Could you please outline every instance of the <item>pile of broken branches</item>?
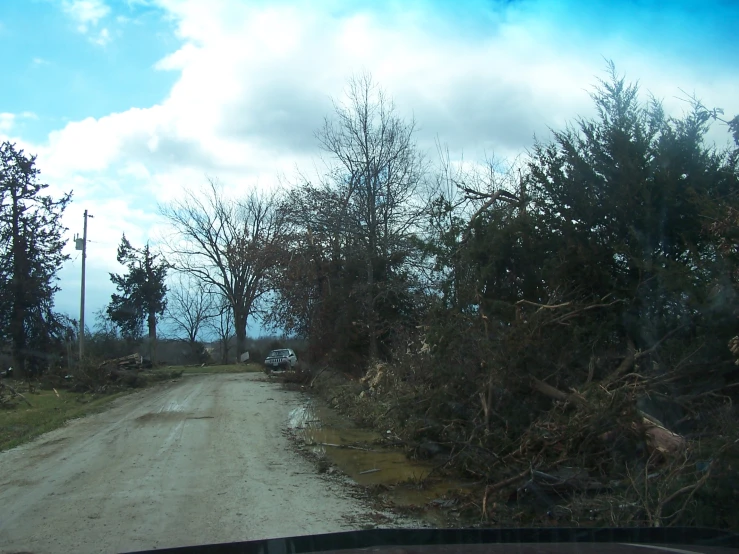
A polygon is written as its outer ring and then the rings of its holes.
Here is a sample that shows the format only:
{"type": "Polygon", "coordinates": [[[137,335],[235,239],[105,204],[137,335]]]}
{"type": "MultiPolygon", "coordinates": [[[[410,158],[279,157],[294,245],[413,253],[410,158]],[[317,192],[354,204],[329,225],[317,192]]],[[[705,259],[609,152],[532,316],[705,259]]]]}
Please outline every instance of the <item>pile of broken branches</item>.
{"type": "MultiPolygon", "coordinates": [[[[523,301],[516,306],[516,320],[497,336],[491,329],[492,317],[479,310],[481,337],[476,345],[468,333],[452,337],[458,343],[456,371],[450,371],[449,350],[441,360],[408,358],[383,373],[386,382],[373,384],[370,393],[355,395],[363,413],[378,413],[376,425],[396,430],[413,452],[442,451],[438,471],[450,470],[477,479],[484,487],[466,498],[466,507],[488,522],[507,525],[701,525],[724,528],[739,527],[739,480],[734,469],[739,463],[739,423],[733,395],[738,392],[734,364],[709,364],[692,358],[679,339],[680,327],[640,349],[628,337],[620,343],[606,341],[591,330],[602,324],[598,316],[620,303],[605,297],[587,305],[561,301],[547,306],[523,301]]],[[[379,372],[372,368],[367,378],[379,379],[379,372]]]]}

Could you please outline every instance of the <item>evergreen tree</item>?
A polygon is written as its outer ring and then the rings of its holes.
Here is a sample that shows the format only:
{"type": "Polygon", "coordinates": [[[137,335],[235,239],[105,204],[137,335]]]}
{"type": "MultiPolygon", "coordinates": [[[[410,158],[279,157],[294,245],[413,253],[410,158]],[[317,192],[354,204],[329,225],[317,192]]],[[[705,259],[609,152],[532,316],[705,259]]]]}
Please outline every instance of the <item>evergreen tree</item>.
{"type": "Polygon", "coordinates": [[[167,262],[152,252],[148,243],[141,249],[134,248],[127,239],[124,233],[117,255],[118,262],[128,268],[128,273],[121,275],[110,273],[111,281],[115,284],[119,294],[113,294],[107,312],[112,321],[119,327],[123,336],[131,341],[141,338],[144,321],[146,322],[148,332],[150,360],[156,362],[156,330],[157,316],[163,315],[166,307],[166,297],[167,289],[165,282],[168,266],[167,262]]]}
{"type": "Polygon", "coordinates": [[[37,374],[48,364],[48,358],[53,348],[63,343],[67,331],[65,323],[53,310],[53,298],[56,291],[57,273],[69,256],[62,253],[64,243],[63,234],[66,230],[61,223],[63,213],[71,198],[71,193],[64,194],[58,200],[42,193],[49,186],[38,182],[39,171],[35,165],[36,157],[26,154],[7,141],[0,145],[0,340],[11,343],[15,370],[21,375],[28,371],[37,374]]]}
{"type": "MultiPolygon", "coordinates": [[[[599,116],[593,120],[579,120],[577,127],[554,133],[554,143],[535,145],[531,166],[533,203],[551,243],[544,268],[549,286],[576,291],[583,298],[598,299],[606,297],[621,300],[616,310],[618,334],[642,348],[649,347],[668,332],[680,326],[702,324],[704,317],[717,315],[711,306],[724,270],[715,253],[715,241],[704,232],[706,217],[736,186],[736,173],[728,169],[728,155],[704,144],[710,121],[705,110],[695,109],[680,119],[666,117],[659,103],[654,99],[646,106],[638,102],[638,87],[626,84],[610,66],[611,76],[592,95],[599,116]]],[[[730,310],[733,300],[727,297],[721,307],[730,310]]]]}

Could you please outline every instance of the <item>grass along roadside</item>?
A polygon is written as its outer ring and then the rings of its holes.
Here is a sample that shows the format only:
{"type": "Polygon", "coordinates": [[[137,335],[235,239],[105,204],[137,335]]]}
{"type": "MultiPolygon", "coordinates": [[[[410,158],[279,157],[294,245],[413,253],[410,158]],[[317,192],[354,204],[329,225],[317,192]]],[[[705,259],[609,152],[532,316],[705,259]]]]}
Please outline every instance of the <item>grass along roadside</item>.
{"type": "Polygon", "coordinates": [[[47,432],[62,426],[69,420],[101,411],[113,400],[134,391],[136,389],[128,389],[111,394],[93,396],[61,390],[56,393],[52,390],[42,390],[36,393],[25,392],[24,395],[32,406],[22,403],[14,408],[0,410],[0,451],[17,446],[47,432]]]}
{"type": "Polygon", "coordinates": [[[15,407],[0,408],[0,451],[14,447],[31,440],[40,435],[60,427],[70,420],[102,411],[114,400],[136,390],[159,383],[178,379],[183,373],[179,368],[168,368],[146,372],[134,372],[112,385],[114,389],[109,392],[100,394],[92,394],[88,392],[73,392],[65,389],[37,388],[36,392],[22,391],[23,395],[30,405],[17,399],[15,407]]]}

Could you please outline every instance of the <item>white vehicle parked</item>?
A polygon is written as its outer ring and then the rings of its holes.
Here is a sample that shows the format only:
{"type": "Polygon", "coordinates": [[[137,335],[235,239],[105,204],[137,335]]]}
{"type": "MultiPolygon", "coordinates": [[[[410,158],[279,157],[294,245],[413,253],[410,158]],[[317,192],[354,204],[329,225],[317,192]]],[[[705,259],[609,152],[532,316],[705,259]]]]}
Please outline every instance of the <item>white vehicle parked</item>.
{"type": "Polygon", "coordinates": [[[268,372],[278,370],[288,370],[294,368],[297,363],[297,357],[292,349],[286,348],[288,349],[279,349],[271,351],[265,360],[265,370],[268,372]]]}

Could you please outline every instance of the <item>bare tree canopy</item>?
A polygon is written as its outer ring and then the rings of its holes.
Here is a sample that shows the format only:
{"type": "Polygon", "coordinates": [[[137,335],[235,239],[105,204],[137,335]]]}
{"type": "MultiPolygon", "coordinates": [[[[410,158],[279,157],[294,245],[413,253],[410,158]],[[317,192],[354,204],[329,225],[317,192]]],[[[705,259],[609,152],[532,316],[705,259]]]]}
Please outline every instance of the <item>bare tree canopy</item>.
{"type": "Polygon", "coordinates": [[[373,80],[369,73],[350,79],[347,91],[347,104],[335,104],[335,116],[326,119],[317,136],[320,144],[334,162],[330,172],[335,187],[340,191],[346,205],[348,230],[358,231],[369,252],[388,254],[393,240],[407,233],[419,214],[417,194],[425,172],[425,163],[414,142],[416,127],[415,120],[406,121],[398,114],[394,102],[373,80]]]}
{"type": "Polygon", "coordinates": [[[212,284],[210,287],[188,274],[179,273],[170,287],[168,297],[168,303],[165,317],[175,332],[194,348],[197,342],[202,341],[202,335],[206,328],[207,322],[212,318],[217,316],[217,301],[216,294],[212,290],[212,284]]]}
{"type": "Polygon", "coordinates": [[[238,201],[225,198],[221,185],[210,179],[209,184],[198,193],[187,190],[182,199],[160,207],[160,212],[174,228],[174,233],[166,242],[172,263],[177,270],[186,273],[217,290],[227,299],[233,313],[238,352],[243,352],[245,348],[248,317],[258,309],[259,302],[268,290],[268,277],[279,256],[279,242],[283,226],[283,219],[276,207],[276,195],[251,191],[238,201]]]}
{"type": "Polygon", "coordinates": [[[336,104],[334,118],[327,118],[317,135],[320,143],[333,162],[329,174],[330,185],[340,199],[337,208],[342,218],[341,233],[350,237],[364,260],[365,272],[364,302],[369,338],[369,354],[375,358],[378,353],[377,338],[380,330],[377,309],[378,299],[388,294],[387,286],[394,281],[390,277],[395,263],[407,258],[410,248],[408,241],[413,226],[417,224],[421,212],[418,192],[424,177],[425,163],[414,142],[415,120],[407,121],[398,115],[394,103],[367,73],[350,80],[347,92],[347,104],[336,104]]]}

